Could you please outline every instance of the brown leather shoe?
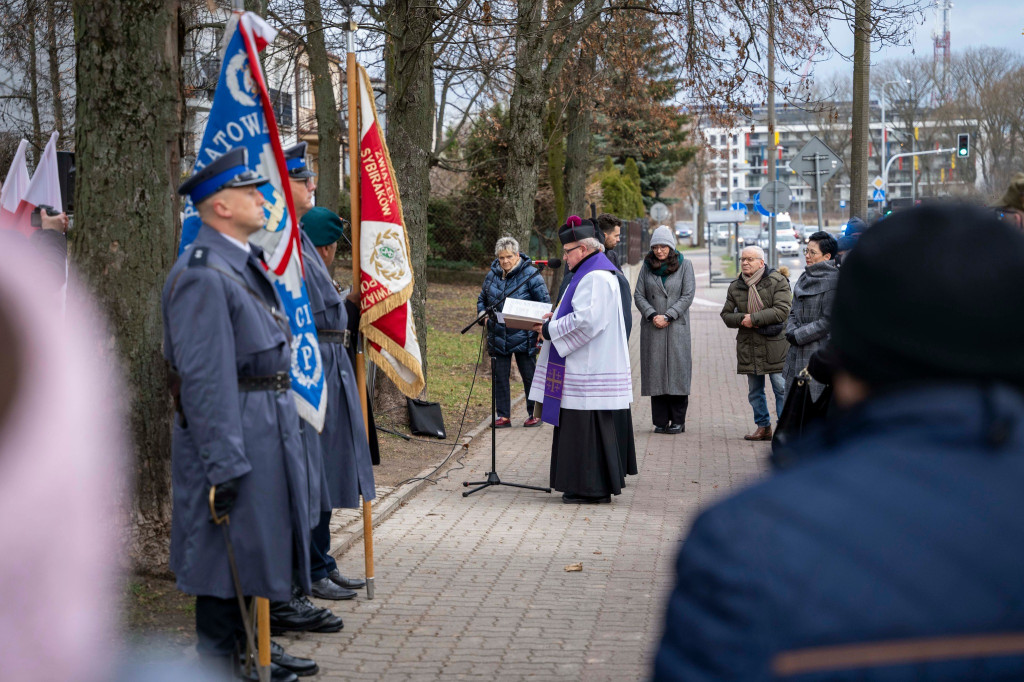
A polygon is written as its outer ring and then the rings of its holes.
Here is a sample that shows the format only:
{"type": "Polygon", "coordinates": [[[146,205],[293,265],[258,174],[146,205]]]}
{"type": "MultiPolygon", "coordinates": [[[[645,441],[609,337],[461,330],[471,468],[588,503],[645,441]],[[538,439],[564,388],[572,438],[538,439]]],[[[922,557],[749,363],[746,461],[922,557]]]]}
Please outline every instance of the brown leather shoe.
{"type": "Polygon", "coordinates": [[[772,437],[772,430],[770,426],[766,427],[759,427],[751,434],[745,435],[744,439],[748,441],[771,441],[772,437]]]}

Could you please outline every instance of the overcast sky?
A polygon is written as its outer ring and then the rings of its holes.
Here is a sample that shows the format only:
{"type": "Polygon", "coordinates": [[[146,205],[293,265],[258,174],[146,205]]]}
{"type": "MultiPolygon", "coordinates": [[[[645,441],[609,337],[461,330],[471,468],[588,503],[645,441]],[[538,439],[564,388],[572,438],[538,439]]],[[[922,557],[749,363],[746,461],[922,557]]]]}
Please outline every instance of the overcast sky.
{"type": "MultiPolygon", "coordinates": [[[[1019,0],[965,0],[954,3],[950,15],[951,46],[953,53],[968,47],[992,46],[1005,48],[1024,53],[1024,3],[1019,0]]],[[[933,32],[941,30],[941,14],[929,10],[925,15],[923,25],[918,26],[911,36],[909,46],[889,47],[872,53],[872,63],[914,56],[931,58],[933,54],[933,32]]],[[[815,65],[814,72],[818,80],[826,79],[836,72],[852,69],[852,65],[837,55],[825,62],[815,65]]],[[[848,55],[852,54],[853,44],[852,35],[848,27],[837,22],[831,30],[831,39],[836,48],[848,55]]]]}

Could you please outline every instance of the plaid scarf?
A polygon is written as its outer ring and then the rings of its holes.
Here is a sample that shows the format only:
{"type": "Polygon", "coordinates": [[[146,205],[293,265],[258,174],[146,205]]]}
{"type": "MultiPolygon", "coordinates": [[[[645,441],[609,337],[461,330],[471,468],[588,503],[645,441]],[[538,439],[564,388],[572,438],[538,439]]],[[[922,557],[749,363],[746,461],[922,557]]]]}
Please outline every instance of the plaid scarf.
{"type": "Polygon", "coordinates": [[[757,271],[748,277],[747,275],[741,275],[743,280],[748,285],[747,311],[749,315],[764,309],[764,304],[759,295],[756,286],[766,272],[765,266],[763,266],[757,271]]]}

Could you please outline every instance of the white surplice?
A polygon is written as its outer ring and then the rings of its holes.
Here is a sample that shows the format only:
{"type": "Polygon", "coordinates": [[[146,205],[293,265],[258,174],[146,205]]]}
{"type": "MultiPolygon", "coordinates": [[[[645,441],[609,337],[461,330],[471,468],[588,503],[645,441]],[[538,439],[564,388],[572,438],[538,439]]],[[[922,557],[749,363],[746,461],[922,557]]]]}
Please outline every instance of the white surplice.
{"type": "Polygon", "coordinates": [[[552,344],[565,359],[565,372],[561,407],[574,410],[627,410],[633,398],[631,373],[619,285],[616,275],[607,271],[594,271],[583,277],[573,294],[571,313],[559,319],[552,319],[547,327],[551,340],[544,341],[538,360],[529,398],[537,402],[543,402],[549,354],[552,344]]]}

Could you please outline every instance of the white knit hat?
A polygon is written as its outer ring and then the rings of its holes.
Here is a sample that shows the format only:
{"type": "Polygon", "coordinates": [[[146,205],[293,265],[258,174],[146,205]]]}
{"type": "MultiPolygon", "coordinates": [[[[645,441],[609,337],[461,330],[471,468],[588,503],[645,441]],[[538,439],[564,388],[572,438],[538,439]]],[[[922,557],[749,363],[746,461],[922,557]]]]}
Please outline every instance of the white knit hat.
{"type": "Polygon", "coordinates": [[[658,227],[654,232],[650,240],[650,247],[653,248],[655,246],[660,245],[667,246],[673,249],[677,248],[677,240],[671,229],[667,226],[662,225],[658,227]]]}

